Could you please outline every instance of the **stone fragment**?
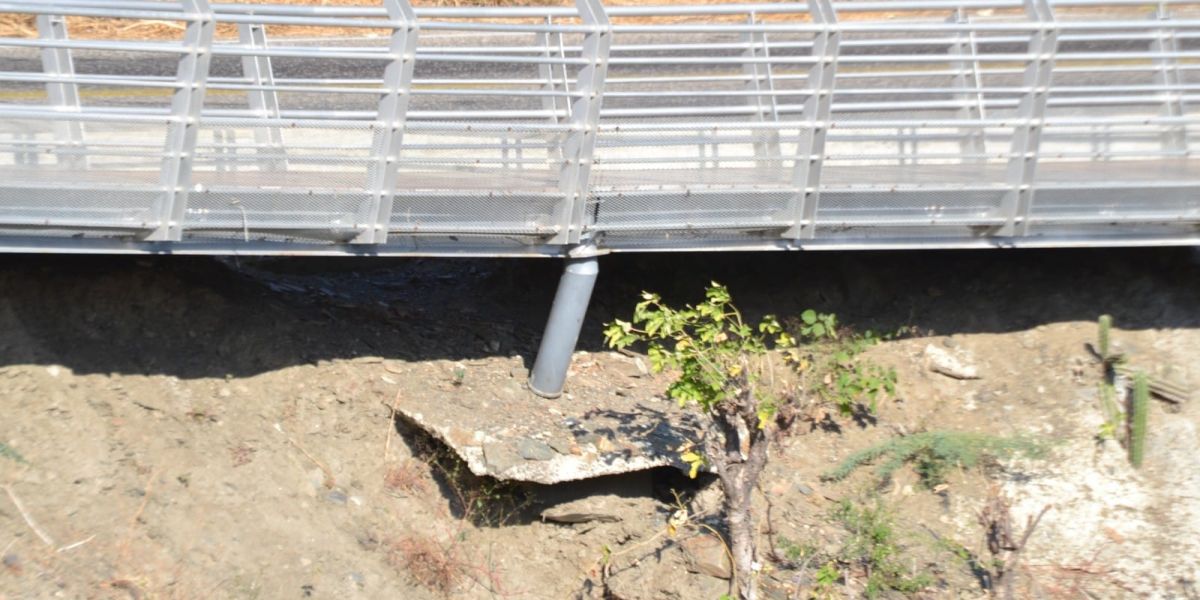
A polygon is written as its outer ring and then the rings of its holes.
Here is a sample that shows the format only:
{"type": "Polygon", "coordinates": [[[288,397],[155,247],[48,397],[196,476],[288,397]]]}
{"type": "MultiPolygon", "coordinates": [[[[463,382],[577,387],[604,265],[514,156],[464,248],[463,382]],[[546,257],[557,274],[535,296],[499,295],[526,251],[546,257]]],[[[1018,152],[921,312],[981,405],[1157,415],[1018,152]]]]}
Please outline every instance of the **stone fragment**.
{"type": "Polygon", "coordinates": [[[521,462],[523,460],[520,455],[509,445],[501,442],[487,442],[483,444],[483,455],[489,472],[499,475],[504,473],[521,462]]]}
{"type": "Polygon", "coordinates": [[[977,367],[963,359],[939,347],[929,344],[924,351],[924,358],[927,366],[931,371],[960,380],[980,378],[977,367]]]}
{"type": "Polygon", "coordinates": [[[703,534],[680,541],[680,547],[684,555],[688,572],[703,574],[722,579],[732,579],[732,568],[723,543],[712,535],[703,534]]]}
{"type": "Polygon", "coordinates": [[[547,461],[553,459],[556,454],[555,450],[550,446],[543,442],[528,438],[523,438],[517,442],[517,449],[520,456],[526,460],[547,461]]]}

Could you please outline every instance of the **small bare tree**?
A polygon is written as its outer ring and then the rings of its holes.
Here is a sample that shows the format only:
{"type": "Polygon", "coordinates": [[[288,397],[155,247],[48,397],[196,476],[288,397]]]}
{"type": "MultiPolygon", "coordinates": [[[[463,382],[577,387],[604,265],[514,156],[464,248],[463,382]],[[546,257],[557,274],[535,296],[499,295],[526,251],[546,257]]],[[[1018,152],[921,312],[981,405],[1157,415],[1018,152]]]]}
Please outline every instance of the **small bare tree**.
{"type": "Polygon", "coordinates": [[[792,394],[775,389],[769,352],[773,347],[795,347],[796,341],[773,316],[764,317],[756,326],[748,324],[733,304],[728,289],[714,282],[707,290],[704,302],[678,309],[665,305],[658,294],[644,292],[630,321],[615,320],[605,330],[607,345],[619,349],[640,341],[648,344],[648,357],[655,372],[666,370],[679,374],[669,388],[669,394],[683,406],[697,407],[705,424],[702,441],[681,449],[681,458],[690,464],[693,478],[701,467],[709,467],[717,474],[724,492],[724,507],[739,596],[744,600],[757,598],[755,520],[752,511],[752,493],[768,460],[769,430],[781,405],[795,400],[792,394]]]}
{"type": "Polygon", "coordinates": [[[1004,600],[1013,600],[1015,596],[1015,585],[1021,556],[1031,536],[1045,514],[1051,508],[1048,504],[1035,516],[1028,516],[1024,531],[1018,534],[1013,527],[1011,513],[1011,502],[997,486],[991,486],[988,499],[978,516],[978,521],[984,529],[985,540],[989,551],[993,558],[989,571],[992,579],[989,591],[993,597],[999,597],[1002,591],[1004,600]]]}

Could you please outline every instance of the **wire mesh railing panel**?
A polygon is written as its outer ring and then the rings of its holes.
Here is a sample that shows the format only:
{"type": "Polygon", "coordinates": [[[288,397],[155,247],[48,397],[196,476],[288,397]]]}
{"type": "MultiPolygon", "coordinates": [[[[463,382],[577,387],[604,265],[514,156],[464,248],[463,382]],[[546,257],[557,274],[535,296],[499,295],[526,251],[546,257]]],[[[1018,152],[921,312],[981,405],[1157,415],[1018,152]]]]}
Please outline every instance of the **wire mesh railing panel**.
{"type": "Polygon", "coordinates": [[[728,248],[871,247],[1095,243],[1200,243],[1200,146],[1193,106],[1200,98],[1200,2],[1179,0],[808,0],[796,3],[605,6],[598,0],[578,0],[571,6],[413,8],[407,0],[377,0],[360,6],[250,5],[191,0],[0,0],[0,11],[18,26],[0,34],[0,237],[112,238],[124,244],[201,244],[216,251],[279,246],[406,253],[461,244],[475,251],[560,253],[581,244],[632,250],[728,248]]]}

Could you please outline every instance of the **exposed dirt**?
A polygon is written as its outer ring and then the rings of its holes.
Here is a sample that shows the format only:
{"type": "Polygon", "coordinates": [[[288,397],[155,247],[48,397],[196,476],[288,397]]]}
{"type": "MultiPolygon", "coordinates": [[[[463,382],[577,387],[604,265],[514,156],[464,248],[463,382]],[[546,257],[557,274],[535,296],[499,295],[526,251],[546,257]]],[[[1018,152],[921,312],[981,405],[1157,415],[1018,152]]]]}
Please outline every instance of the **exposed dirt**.
{"type": "MultiPolygon", "coordinates": [[[[903,564],[933,576],[932,586],[914,596],[978,598],[987,595],[967,563],[944,549],[953,541],[987,561],[977,514],[994,482],[1012,496],[1015,525],[1051,504],[1025,551],[1018,597],[1195,598],[1200,550],[1200,397],[1174,411],[1153,402],[1145,467],[1135,472],[1114,442],[1099,443],[1098,367],[1083,345],[1094,340],[1096,315],[1113,313],[1120,344],[1134,365],[1194,388],[1200,384],[1200,271],[1191,250],[630,256],[606,257],[567,396],[554,402],[538,399],[521,387],[558,277],[557,261],[281,260],[228,263],[196,258],[12,257],[0,258],[0,394],[7,410],[0,431],[0,597],[5,598],[539,598],[602,597],[602,557],[610,550],[609,593],[617,598],[716,598],[727,590],[728,581],[687,571],[713,549],[696,523],[713,523],[720,494],[667,468],[551,486],[518,487],[474,479],[395,410],[436,401],[487,414],[498,431],[609,405],[664,406],[665,376],[646,376],[633,359],[601,348],[600,324],[628,312],[641,288],[660,290],[673,302],[694,299],[710,279],[727,283],[746,312],[794,315],[809,307],[832,312],[859,330],[893,331],[911,325],[919,333],[873,347],[868,357],[899,372],[898,400],[884,401],[874,424],[843,422],[840,431],[796,430],[780,439],[762,485],[763,544],[785,554],[784,539],[826,555],[836,552],[848,534],[829,514],[840,501],[881,502],[894,517],[903,564]],[[925,491],[908,468],[880,490],[868,468],[835,485],[818,476],[852,451],[901,435],[936,429],[1035,434],[1055,443],[1046,461],[1024,460],[951,474],[945,488],[925,491]],[[923,354],[929,344],[971,359],[981,378],[961,381],[928,371],[923,354]],[[673,488],[700,514],[674,537],[665,535],[673,488]]],[[[817,565],[765,562],[772,597],[807,597],[817,565]]],[[[864,575],[846,567],[836,595],[862,595],[864,575]]],[[[606,435],[581,441],[603,447],[606,435]]]]}

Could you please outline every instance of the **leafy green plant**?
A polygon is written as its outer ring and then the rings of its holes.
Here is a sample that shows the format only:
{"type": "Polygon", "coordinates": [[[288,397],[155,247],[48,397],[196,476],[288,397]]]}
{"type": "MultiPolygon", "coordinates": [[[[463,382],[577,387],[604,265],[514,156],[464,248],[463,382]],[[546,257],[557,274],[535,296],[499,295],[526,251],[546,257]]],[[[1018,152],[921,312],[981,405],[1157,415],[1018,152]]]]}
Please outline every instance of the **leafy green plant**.
{"type": "MultiPolygon", "coordinates": [[[[604,333],[608,346],[620,349],[639,342],[647,344],[647,354],[653,372],[670,371],[676,375],[667,393],[682,405],[696,408],[704,424],[703,439],[680,449],[682,459],[691,464],[693,475],[702,465],[713,469],[720,480],[739,597],[744,600],[757,598],[755,525],[751,507],[751,496],[767,460],[768,430],[781,406],[795,400],[788,392],[777,390],[768,353],[773,348],[794,348],[797,343],[774,316],[766,316],[756,324],[749,324],[735,305],[727,288],[714,282],[706,291],[703,302],[678,308],[666,305],[658,294],[643,292],[630,321],[616,320],[607,325],[604,333]]],[[[811,319],[809,333],[828,335],[835,323],[830,319],[811,319]]]]}
{"type": "Polygon", "coordinates": [[[899,468],[908,463],[912,463],[923,485],[928,488],[932,488],[944,482],[946,474],[954,467],[973,468],[985,459],[1003,459],[1019,454],[1035,458],[1044,455],[1045,445],[1033,439],[1024,437],[1000,437],[977,433],[949,431],[930,431],[902,437],[893,438],[880,444],[853,453],[832,470],[822,475],[823,479],[830,481],[843,480],[860,466],[882,459],[876,470],[877,477],[882,481],[887,481],[899,468]]]}
{"type": "Polygon", "coordinates": [[[822,600],[831,599],[837,597],[835,593],[835,586],[840,582],[842,575],[834,561],[827,562],[818,569],[815,575],[814,597],[822,600]]]}
{"type": "Polygon", "coordinates": [[[835,315],[819,313],[812,309],[808,309],[801,313],[799,330],[802,335],[818,339],[826,337],[837,338],[837,320],[835,315]]]}
{"type": "Polygon", "coordinates": [[[777,541],[781,557],[789,563],[798,563],[815,555],[817,551],[816,547],[810,544],[802,544],[781,536],[777,541]]]}
{"type": "Polygon", "coordinates": [[[848,416],[853,415],[856,404],[865,399],[867,408],[872,415],[877,411],[879,398],[894,395],[897,378],[895,370],[871,363],[839,365],[831,379],[832,383],[822,390],[822,396],[830,400],[838,409],[841,414],[848,416]]]}
{"type": "Polygon", "coordinates": [[[1129,430],[1128,443],[1129,459],[1134,468],[1140,468],[1143,462],[1145,443],[1147,432],[1149,401],[1149,384],[1146,374],[1139,371],[1134,377],[1132,392],[1129,403],[1129,430]]]}
{"type": "Polygon", "coordinates": [[[869,598],[875,598],[889,589],[904,593],[916,593],[928,587],[933,579],[926,573],[907,575],[900,561],[901,551],[892,516],[878,500],[871,506],[858,506],[845,499],[834,510],[834,516],[847,530],[850,534],[839,555],[839,559],[843,564],[863,570],[866,581],[864,594],[869,598]]]}
{"type": "Polygon", "coordinates": [[[805,380],[805,388],[816,390],[818,397],[842,416],[869,415],[877,412],[879,399],[895,395],[897,375],[894,369],[878,365],[863,358],[861,354],[881,340],[871,331],[861,334],[837,330],[837,322],[834,316],[806,311],[796,328],[805,344],[806,355],[799,347],[792,349],[784,355],[805,380]]]}

